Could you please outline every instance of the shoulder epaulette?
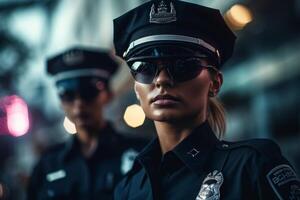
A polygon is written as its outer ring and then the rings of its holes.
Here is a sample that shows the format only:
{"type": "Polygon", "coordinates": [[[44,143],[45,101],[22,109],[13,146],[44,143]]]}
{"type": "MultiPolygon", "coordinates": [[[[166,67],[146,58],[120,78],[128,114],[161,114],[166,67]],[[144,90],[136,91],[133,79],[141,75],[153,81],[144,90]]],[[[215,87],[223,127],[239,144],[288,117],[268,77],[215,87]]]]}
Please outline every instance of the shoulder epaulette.
{"type": "Polygon", "coordinates": [[[218,144],[217,148],[223,150],[230,150],[242,148],[247,147],[245,148],[250,148],[262,154],[270,156],[276,155],[280,155],[281,153],[281,151],[278,145],[273,141],[269,139],[249,139],[251,140],[246,140],[237,142],[233,142],[221,141],[220,144],[218,144]]]}

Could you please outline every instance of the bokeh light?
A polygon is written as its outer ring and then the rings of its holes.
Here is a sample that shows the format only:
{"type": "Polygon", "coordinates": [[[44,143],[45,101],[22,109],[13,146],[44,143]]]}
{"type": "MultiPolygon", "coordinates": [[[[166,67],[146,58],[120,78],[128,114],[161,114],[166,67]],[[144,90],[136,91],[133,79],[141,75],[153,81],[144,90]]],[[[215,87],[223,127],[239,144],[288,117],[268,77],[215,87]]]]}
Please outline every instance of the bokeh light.
{"type": "Polygon", "coordinates": [[[134,128],[139,127],[139,126],[144,125],[143,124],[145,120],[145,114],[140,106],[136,104],[134,104],[132,105],[127,107],[124,114],[124,119],[127,125],[134,128]]]}
{"type": "Polygon", "coordinates": [[[28,109],[27,105],[25,101],[19,97],[15,95],[4,98],[6,103],[5,107],[7,115],[7,125],[9,132],[12,136],[17,137],[21,136],[27,133],[29,129],[29,122],[28,109]]]}
{"type": "Polygon", "coordinates": [[[236,4],[230,8],[225,15],[225,17],[230,26],[235,30],[239,30],[242,29],[249,23],[253,20],[253,16],[251,12],[247,7],[240,4],[236,4]]]}
{"type": "Polygon", "coordinates": [[[73,122],[72,122],[66,117],[65,116],[64,122],[63,124],[66,131],[71,134],[75,134],[77,132],[76,129],[76,128],[73,122]]]}

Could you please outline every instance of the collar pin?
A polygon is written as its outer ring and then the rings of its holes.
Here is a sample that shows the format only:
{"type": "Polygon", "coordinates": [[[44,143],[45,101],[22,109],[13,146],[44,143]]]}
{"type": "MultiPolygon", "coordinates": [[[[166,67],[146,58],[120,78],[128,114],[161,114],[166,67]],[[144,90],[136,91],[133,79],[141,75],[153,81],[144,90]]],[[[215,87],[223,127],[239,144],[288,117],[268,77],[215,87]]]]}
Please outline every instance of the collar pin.
{"type": "Polygon", "coordinates": [[[198,150],[194,148],[192,149],[188,152],[186,153],[192,156],[193,157],[194,157],[201,151],[198,151],[198,150]]]}

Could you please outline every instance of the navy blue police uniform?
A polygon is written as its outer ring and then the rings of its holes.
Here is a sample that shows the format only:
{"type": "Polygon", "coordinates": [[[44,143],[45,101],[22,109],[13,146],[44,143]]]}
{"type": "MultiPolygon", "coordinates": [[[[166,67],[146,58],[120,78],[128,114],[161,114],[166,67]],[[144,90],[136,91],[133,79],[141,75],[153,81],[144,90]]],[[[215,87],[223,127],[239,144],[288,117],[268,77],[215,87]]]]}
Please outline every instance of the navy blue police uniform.
{"type": "Polygon", "coordinates": [[[133,168],[118,186],[115,192],[115,200],[132,200],[136,199],[155,200],[182,200],[186,199],[205,200],[211,199],[216,200],[220,199],[225,200],[246,200],[263,199],[267,200],[272,199],[286,200],[293,199],[297,200],[300,196],[300,182],[293,168],[289,163],[282,155],[278,146],[270,140],[266,139],[258,139],[236,142],[219,141],[212,131],[207,121],[192,132],[192,133],[171,151],[162,156],[159,144],[158,139],[154,139],[137,157],[133,168]]]}
{"type": "MultiPolygon", "coordinates": [[[[121,134],[114,130],[110,123],[107,122],[105,127],[99,131],[97,148],[92,155],[88,158],[82,155],[81,151],[80,142],[76,134],[67,141],[49,148],[42,156],[40,160],[33,170],[28,187],[27,200],[88,200],[98,199],[109,200],[113,199],[113,191],[115,186],[132,166],[134,158],[139,150],[141,150],[145,143],[143,139],[133,138],[121,134]]],[[[59,94],[75,89],[86,99],[92,98],[96,93],[91,86],[100,80],[107,85],[110,77],[117,70],[118,64],[110,56],[108,52],[96,49],[90,49],[82,48],[73,48],[48,60],[47,65],[47,70],[54,77],[59,94]]]]}
{"type": "MultiPolygon", "coordinates": [[[[154,139],[137,157],[133,168],[117,187],[115,193],[115,200],[160,200],[164,199],[181,200],[185,199],[206,200],[233,200],[276,199],[283,200],[300,199],[300,181],[290,163],[283,157],[277,144],[268,139],[255,139],[233,143],[219,140],[215,135],[207,121],[197,128],[172,150],[162,155],[158,139],[154,139]]],[[[143,66],[134,70],[133,61],[139,61],[190,56],[204,56],[210,64],[218,69],[231,57],[236,37],[226,24],[222,16],[218,10],[186,2],[175,0],[160,0],[148,2],[137,7],[114,20],[114,42],[117,55],[123,58],[128,64],[133,75],[143,73],[143,77],[134,77],[147,84],[153,80],[153,72],[144,71],[143,66]],[[152,78],[147,79],[147,75],[152,78]]],[[[181,73],[189,73],[188,68],[181,73]]],[[[179,81],[181,77],[176,77],[179,81]]]]}

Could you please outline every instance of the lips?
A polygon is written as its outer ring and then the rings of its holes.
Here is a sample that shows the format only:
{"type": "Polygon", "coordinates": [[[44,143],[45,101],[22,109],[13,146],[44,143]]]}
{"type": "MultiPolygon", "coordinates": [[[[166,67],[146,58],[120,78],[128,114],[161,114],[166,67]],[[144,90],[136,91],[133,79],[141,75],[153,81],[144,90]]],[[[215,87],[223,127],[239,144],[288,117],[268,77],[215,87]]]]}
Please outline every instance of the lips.
{"type": "Polygon", "coordinates": [[[88,119],[89,119],[90,115],[87,113],[81,113],[74,115],[74,119],[78,120],[82,120],[84,121],[88,119]]]}
{"type": "Polygon", "coordinates": [[[179,99],[171,95],[165,94],[167,95],[158,95],[151,100],[151,103],[162,105],[165,105],[177,103],[180,101],[179,99]]]}

